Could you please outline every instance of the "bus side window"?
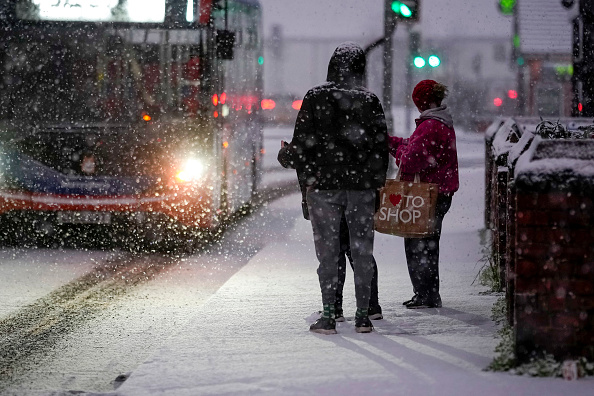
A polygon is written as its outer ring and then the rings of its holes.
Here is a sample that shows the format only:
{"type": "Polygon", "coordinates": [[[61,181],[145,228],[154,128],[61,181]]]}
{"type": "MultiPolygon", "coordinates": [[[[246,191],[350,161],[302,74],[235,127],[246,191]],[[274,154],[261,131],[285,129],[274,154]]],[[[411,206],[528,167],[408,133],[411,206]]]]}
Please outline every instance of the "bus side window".
{"type": "Polygon", "coordinates": [[[189,50],[188,55],[189,59],[184,63],[183,78],[181,91],[183,107],[185,112],[191,115],[195,115],[200,109],[200,100],[199,96],[200,88],[200,80],[202,75],[200,55],[200,49],[196,46],[192,46],[189,50]]]}

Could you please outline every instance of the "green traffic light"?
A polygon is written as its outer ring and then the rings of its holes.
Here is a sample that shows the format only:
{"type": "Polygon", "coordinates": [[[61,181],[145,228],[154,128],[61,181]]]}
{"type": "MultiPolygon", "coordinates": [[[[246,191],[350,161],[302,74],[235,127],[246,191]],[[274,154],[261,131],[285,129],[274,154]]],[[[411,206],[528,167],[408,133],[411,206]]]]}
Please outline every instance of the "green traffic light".
{"type": "Polygon", "coordinates": [[[499,0],[499,6],[500,10],[503,15],[513,15],[516,6],[517,0],[499,0]]]}
{"type": "Polygon", "coordinates": [[[515,48],[519,48],[521,43],[520,38],[521,37],[517,34],[516,33],[513,37],[513,45],[515,48]]]}
{"type": "Polygon", "coordinates": [[[402,16],[406,18],[410,18],[412,15],[412,11],[407,5],[402,3],[398,1],[393,1],[391,5],[392,10],[397,14],[402,16]]]}
{"type": "Polygon", "coordinates": [[[259,65],[263,65],[264,64],[264,60],[263,56],[260,56],[258,59],[258,63],[259,65]]]}
{"type": "Polygon", "coordinates": [[[412,16],[412,12],[409,7],[403,4],[401,4],[400,9],[400,14],[405,17],[408,18],[412,16]]]}
{"type": "Polygon", "coordinates": [[[426,64],[426,63],[425,59],[419,56],[415,56],[417,57],[414,57],[413,62],[414,66],[418,68],[423,68],[426,64]]]}
{"type": "Polygon", "coordinates": [[[432,55],[428,57],[428,62],[431,67],[438,67],[441,63],[441,62],[440,58],[436,55],[432,55]]]}

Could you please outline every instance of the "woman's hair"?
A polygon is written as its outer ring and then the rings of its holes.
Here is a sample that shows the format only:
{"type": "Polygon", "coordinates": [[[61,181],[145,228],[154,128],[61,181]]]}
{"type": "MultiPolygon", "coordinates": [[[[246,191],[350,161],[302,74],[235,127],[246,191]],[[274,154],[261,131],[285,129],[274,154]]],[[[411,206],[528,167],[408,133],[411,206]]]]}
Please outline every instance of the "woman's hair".
{"type": "Polygon", "coordinates": [[[433,86],[433,92],[436,104],[441,105],[441,103],[445,97],[447,97],[448,92],[448,88],[444,84],[438,83],[433,86]]]}

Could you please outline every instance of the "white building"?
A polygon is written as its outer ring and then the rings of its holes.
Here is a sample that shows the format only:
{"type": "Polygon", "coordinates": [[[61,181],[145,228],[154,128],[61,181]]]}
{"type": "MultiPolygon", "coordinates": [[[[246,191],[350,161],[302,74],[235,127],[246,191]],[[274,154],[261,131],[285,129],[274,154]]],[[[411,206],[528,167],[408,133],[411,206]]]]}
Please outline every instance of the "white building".
{"type": "Polygon", "coordinates": [[[573,12],[565,9],[559,1],[523,0],[518,2],[517,16],[519,44],[519,52],[522,61],[523,88],[526,94],[526,115],[553,116],[571,115],[572,87],[571,81],[573,34],[573,12]]]}
{"type": "MultiPolygon", "coordinates": [[[[489,113],[488,117],[492,119],[493,113],[502,112],[504,107],[498,108],[493,105],[493,99],[505,95],[507,91],[515,89],[515,73],[511,67],[511,38],[472,38],[468,37],[450,38],[422,40],[420,48],[422,54],[436,53],[441,59],[441,66],[433,68],[427,65],[422,69],[412,68],[410,86],[413,87],[420,80],[429,78],[442,81],[450,87],[450,98],[448,102],[454,111],[464,114],[454,114],[458,120],[470,127],[474,126],[478,119],[489,113]]],[[[344,39],[306,38],[284,38],[277,32],[265,44],[265,95],[277,96],[290,95],[300,99],[310,87],[326,81],[327,66],[334,49],[342,42],[355,40],[344,39]]],[[[394,106],[413,106],[410,96],[411,92],[407,92],[407,64],[409,60],[408,37],[403,31],[394,38],[393,77],[393,97],[392,102],[394,106]]],[[[368,87],[381,98],[382,92],[383,74],[382,49],[380,45],[369,53],[367,72],[368,87]]],[[[371,43],[357,42],[364,48],[371,43]]]]}

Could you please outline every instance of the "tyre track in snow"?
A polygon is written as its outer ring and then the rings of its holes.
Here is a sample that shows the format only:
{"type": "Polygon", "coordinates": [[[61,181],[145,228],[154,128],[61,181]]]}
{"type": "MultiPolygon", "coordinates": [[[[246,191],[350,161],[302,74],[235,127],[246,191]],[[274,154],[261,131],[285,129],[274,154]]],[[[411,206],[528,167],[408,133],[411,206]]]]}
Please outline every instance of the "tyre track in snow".
{"type": "MultiPolygon", "coordinates": [[[[114,258],[94,267],[92,271],[62,286],[41,298],[0,320],[0,393],[14,385],[15,379],[26,377],[26,372],[51,351],[57,343],[67,335],[110,308],[116,301],[129,294],[134,287],[150,281],[179,262],[183,255],[145,254],[123,253],[114,258]]],[[[296,181],[288,181],[263,188],[255,197],[252,209],[240,211],[231,218],[228,225],[238,221],[257,208],[283,196],[299,191],[296,181]]]]}
{"type": "Polygon", "coordinates": [[[0,321],[0,392],[5,383],[10,381],[15,375],[27,369],[28,365],[34,363],[37,357],[52,347],[61,337],[95,316],[117,300],[125,295],[135,286],[148,281],[177,262],[178,258],[159,255],[143,255],[123,254],[122,256],[95,267],[92,271],[52,292],[0,321]]]}

